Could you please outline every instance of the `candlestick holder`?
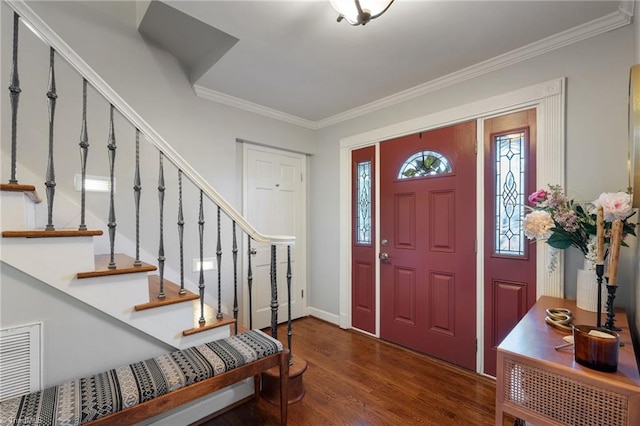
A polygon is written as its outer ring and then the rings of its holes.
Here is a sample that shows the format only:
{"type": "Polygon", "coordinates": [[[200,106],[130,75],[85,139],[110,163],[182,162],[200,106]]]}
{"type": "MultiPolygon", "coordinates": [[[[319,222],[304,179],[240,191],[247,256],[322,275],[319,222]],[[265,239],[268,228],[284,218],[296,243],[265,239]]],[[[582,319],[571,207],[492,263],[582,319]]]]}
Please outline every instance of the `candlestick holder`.
{"type": "Polygon", "coordinates": [[[606,307],[607,311],[607,319],[605,323],[604,328],[612,331],[619,331],[622,330],[614,325],[615,319],[615,315],[613,303],[614,303],[615,296],[617,285],[606,285],[608,294],[606,307]]]}
{"type": "Polygon", "coordinates": [[[597,279],[597,314],[596,325],[599,329],[602,324],[602,286],[604,270],[604,264],[600,263],[601,264],[596,264],[595,268],[597,279]]]}

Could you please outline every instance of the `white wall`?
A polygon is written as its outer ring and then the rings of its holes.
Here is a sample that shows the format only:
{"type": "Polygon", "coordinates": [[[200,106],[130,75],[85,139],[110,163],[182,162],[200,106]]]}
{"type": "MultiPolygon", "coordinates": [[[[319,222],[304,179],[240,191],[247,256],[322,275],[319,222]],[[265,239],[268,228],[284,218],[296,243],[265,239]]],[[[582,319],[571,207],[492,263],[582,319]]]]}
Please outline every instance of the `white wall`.
{"type": "MultiPolygon", "coordinates": [[[[312,181],[311,246],[312,255],[311,299],[314,309],[338,315],[339,258],[344,254],[338,252],[339,209],[348,207],[339,205],[339,194],[333,189],[338,187],[339,171],[339,141],[343,138],[464,104],[538,83],[561,77],[567,77],[567,109],[566,131],[567,143],[566,180],[568,193],[577,200],[592,201],[603,191],[626,190],[627,122],[627,97],[629,68],[633,58],[633,26],[628,26],[545,54],[457,85],[443,89],[398,105],[320,130],[316,156],[311,159],[314,176],[312,181]]],[[[578,252],[572,249],[567,252],[566,297],[575,298],[576,271],[582,261],[578,252]]],[[[617,303],[633,311],[634,290],[632,285],[620,287],[617,303]]],[[[621,272],[621,282],[634,282],[630,258],[625,270],[621,272]]]]}

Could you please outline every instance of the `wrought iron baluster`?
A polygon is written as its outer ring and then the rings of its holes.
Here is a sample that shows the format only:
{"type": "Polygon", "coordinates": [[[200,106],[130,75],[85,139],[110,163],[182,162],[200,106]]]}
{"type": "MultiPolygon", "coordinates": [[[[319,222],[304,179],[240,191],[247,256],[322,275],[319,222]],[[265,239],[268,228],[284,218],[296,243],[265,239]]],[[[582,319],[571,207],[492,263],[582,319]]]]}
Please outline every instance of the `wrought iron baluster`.
{"type": "Polygon", "coordinates": [[[55,72],[54,64],[55,52],[53,48],[50,48],[50,67],[48,89],[46,95],[48,99],[49,121],[49,146],[47,167],[45,184],[48,208],[48,222],[46,226],[46,230],[55,230],[53,223],[53,204],[56,184],[55,179],[53,144],[54,140],[54,125],[55,109],[57,97],[56,89],[55,72]]]}
{"type": "Polygon", "coordinates": [[[182,171],[178,169],[178,184],[179,194],[178,225],[179,242],[180,264],[180,287],[179,294],[185,294],[186,292],[184,285],[184,249],[183,245],[184,225],[183,207],[182,190],[182,171]]]}
{"type": "Polygon", "coordinates": [[[200,250],[200,265],[199,286],[200,308],[200,314],[199,322],[201,325],[205,324],[204,309],[204,294],[205,286],[204,282],[203,259],[203,248],[204,226],[205,222],[204,218],[203,201],[203,192],[201,189],[200,192],[199,221],[198,219],[199,228],[200,250]]]}
{"type": "Polygon", "coordinates": [[[277,327],[278,311],[279,303],[278,305],[277,285],[276,266],[277,268],[276,257],[276,246],[271,244],[271,271],[270,275],[271,287],[271,305],[270,303],[271,311],[271,335],[277,339],[277,327]]]}
{"type": "Polygon", "coordinates": [[[114,106],[110,105],[110,117],[108,143],[108,150],[110,173],[110,201],[108,222],[108,226],[110,245],[110,261],[108,267],[110,269],[116,269],[114,250],[115,246],[116,221],[114,192],[115,194],[115,182],[114,175],[116,152],[116,141],[114,123],[114,106]]]}
{"type": "Polygon", "coordinates": [[[234,291],[233,314],[235,321],[234,328],[234,334],[237,334],[238,328],[237,322],[238,318],[238,297],[237,280],[238,276],[237,271],[237,256],[238,250],[237,246],[236,229],[236,222],[233,220],[232,225],[233,240],[232,251],[234,282],[234,291]]]}
{"type": "Polygon", "coordinates": [[[140,148],[139,141],[140,131],[136,128],[135,162],[134,183],[133,189],[134,189],[135,214],[136,226],[135,235],[136,233],[136,256],[134,262],[134,266],[141,266],[142,264],[140,257],[140,201],[141,193],[140,162],[140,148]]]}
{"type": "Polygon", "coordinates": [[[79,147],[80,145],[81,175],[81,214],[79,230],[88,230],[85,222],[86,206],[86,170],[89,144],[88,142],[87,119],[87,80],[83,78],[83,95],[82,118],[79,147]]]}
{"type": "Polygon", "coordinates": [[[221,309],[221,260],[222,256],[221,241],[221,226],[220,222],[221,216],[221,209],[219,205],[217,208],[217,241],[216,256],[217,264],[218,286],[217,288],[218,292],[217,311],[216,318],[221,319],[223,316],[221,309]]]}
{"type": "Polygon", "coordinates": [[[287,339],[288,345],[288,349],[290,350],[289,357],[289,364],[292,365],[293,363],[292,340],[292,320],[291,305],[292,301],[291,292],[291,281],[292,277],[291,268],[291,247],[289,244],[287,247],[287,273],[286,277],[287,283],[287,291],[288,313],[287,339]]]}
{"type": "Polygon", "coordinates": [[[17,150],[17,116],[19,97],[21,92],[18,69],[18,47],[19,25],[19,15],[14,12],[13,29],[13,45],[12,68],[9,87],[11,107],[11,126],[12,131],[11,136],[11,174],[9,183],[14,184],[18,183],[16,176],[17,150]]]}
{"type": "Polygon", "coordinates": [[[164,288],[164,273],[165,257],[163,233],[163,225],[165,184],[163,162],[163,153],[159,152],[159,171],[158,186],[159,208],[159,242],[158,257],[159,281],[160,287],[158,297],[160,299],[165,299],[164,288]]]}
{"type": "Polygon", "coordinates": [[[248,245],[248,274],[247,272],[249,307],[249,329],[253,329],[252,316],[253,312],[252,305],[252,287],[253,283],[252,264],[252,256],[253,254],[251,246],[251,236],[247,235],[248,245]]]}

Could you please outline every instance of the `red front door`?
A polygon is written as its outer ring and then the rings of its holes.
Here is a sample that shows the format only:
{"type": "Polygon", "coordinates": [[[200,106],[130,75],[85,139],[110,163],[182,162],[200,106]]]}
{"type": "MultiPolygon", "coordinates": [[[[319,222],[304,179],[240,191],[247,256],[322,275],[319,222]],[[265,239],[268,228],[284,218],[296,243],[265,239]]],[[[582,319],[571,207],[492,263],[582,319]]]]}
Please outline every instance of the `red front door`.
{"type": "Polygon", "coordinates": [[[531,109],[484,120],[485,200],[484,239],[485,243],[484,270],[484,373],[496,376],[497,347],[500,343],[536,301],[536,260],[535,245],[528,241],[520,228],[528,194],[535,192],[535,166],[536,120],[535,109],[531,109]]]}
{"type": "Polygon", "coordinates": [[[476,158],[475,152],[476,130],[475,121],[382,142],[380,148],[380,239],[381,243],[380,292],[381,338],[400,344],[469,369],[475,370],[476,350],[476,158]]]}

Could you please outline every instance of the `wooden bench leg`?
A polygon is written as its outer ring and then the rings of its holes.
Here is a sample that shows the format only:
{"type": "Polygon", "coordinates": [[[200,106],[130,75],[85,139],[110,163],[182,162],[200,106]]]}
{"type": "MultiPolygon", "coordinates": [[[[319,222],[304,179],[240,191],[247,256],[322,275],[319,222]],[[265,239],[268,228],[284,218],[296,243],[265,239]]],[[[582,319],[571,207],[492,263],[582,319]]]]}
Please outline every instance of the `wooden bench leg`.
{"type": "Polygon", "coordinates": [[[261,378],[261,374],[259,374],[254,376],[254,396],[257,402],[260,398],[261,378]]]}

